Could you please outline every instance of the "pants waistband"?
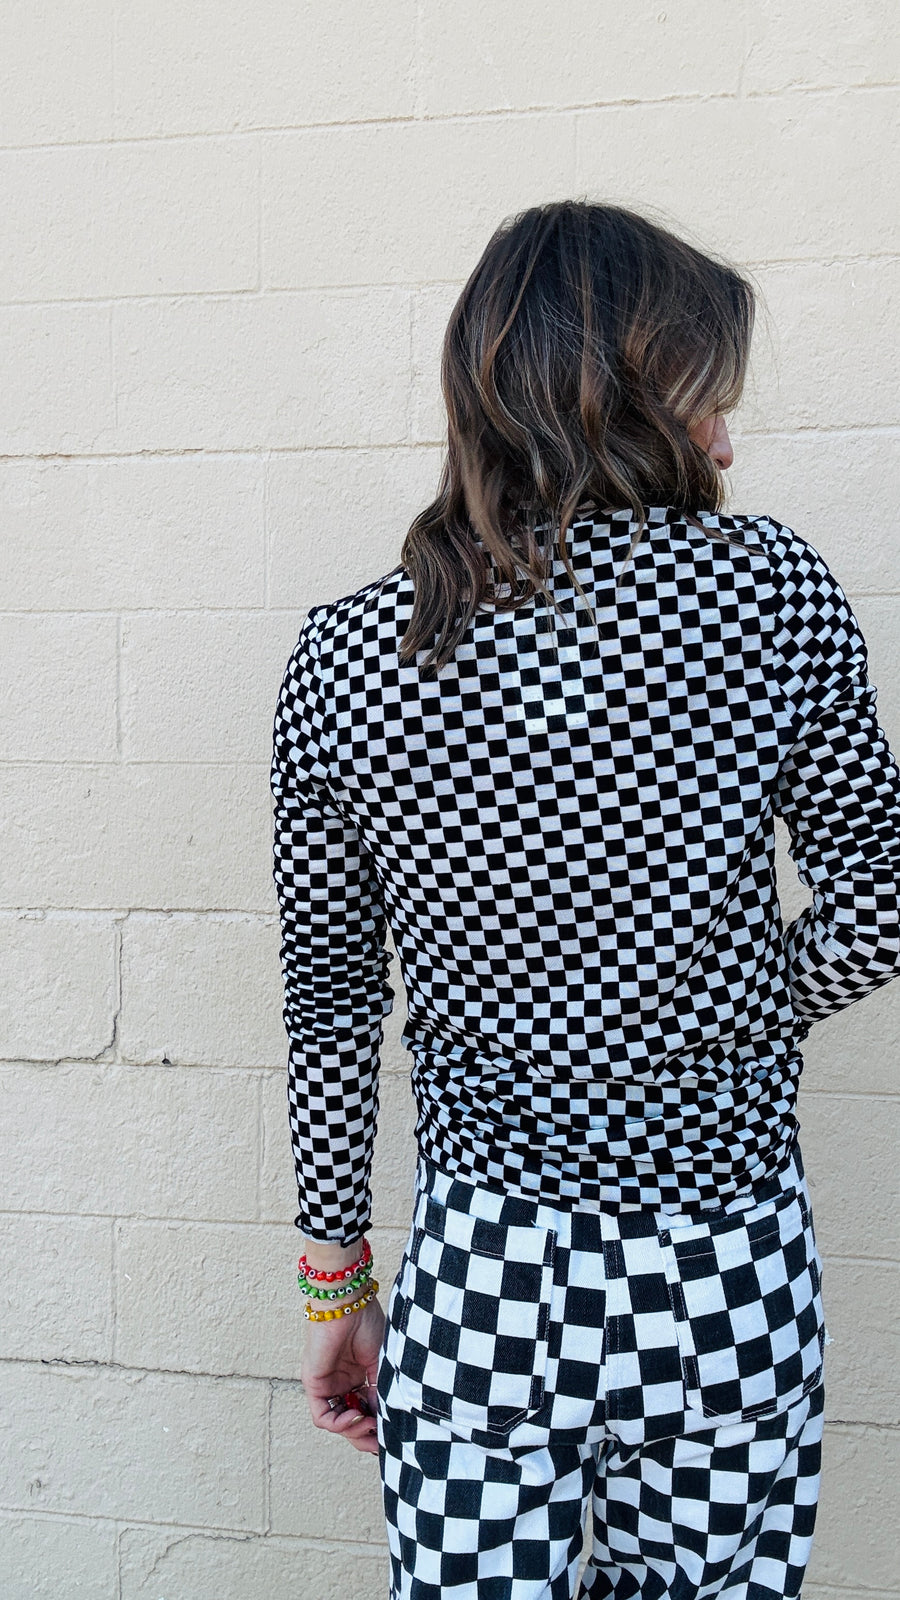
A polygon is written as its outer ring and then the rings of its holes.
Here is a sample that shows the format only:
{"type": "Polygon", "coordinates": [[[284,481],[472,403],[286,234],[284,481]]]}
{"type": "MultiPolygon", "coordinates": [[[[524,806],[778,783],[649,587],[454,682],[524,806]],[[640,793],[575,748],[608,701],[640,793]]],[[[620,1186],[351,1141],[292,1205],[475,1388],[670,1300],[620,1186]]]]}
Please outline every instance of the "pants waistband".
{"type": "Polygon", "coordinates": [[[455,1209],[509,1225],[555,1227],[574,1212],[600,1213],[617,1219],[618,1229],[622,1236],[641,1235],[650,1227],[670,1225],[693,1221],[711,1221],[754,1208],[790,1189],[801,1188],[805,1175],[799,1143],[795,1138],[779,1168],[771,1177],[721,1206],[699,1206],[682,1210],[670,1205],[657,1208],[589,1201],[556,1206],[546,1202],[504,1192],[449,1174],[420,1154],[416,1166],[416,1194],[430,1196],[440,1203],[455,1209]]]}

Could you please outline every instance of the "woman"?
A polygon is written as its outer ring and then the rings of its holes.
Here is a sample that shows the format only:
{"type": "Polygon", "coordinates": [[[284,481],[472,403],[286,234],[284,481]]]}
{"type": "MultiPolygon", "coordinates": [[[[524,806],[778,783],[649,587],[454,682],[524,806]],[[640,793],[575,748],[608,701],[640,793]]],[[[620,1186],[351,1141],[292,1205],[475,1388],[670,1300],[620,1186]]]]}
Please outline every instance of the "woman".
{"type": "Polygon", "coordinates": [[[844,593],[814,546],[767,515],[724,515],[722,474],[733,462],[725,418],[741,394],[755,310],[744,276],[624,208],[568,201],[529,209],[497,230],[453,309],[442,354],[449,448],[436,500],[410,526],[399,566],[381,580],[309,613],[284,677],[275,726],[276,876],[282,919],[291,1124],[309,1296],[302,1375],[315,1423],[380,1457],[394,1600],[556,1600],[573,1595],[589,1499],[594,1543],[578,1596],[797,1596],[810,1552],[819,1486],[825,1344],[821,1268],[794,1115],[803,1041],[814,1023],[874,990],[900,972],[900,775],[876,718],[864,641],[844,593]],[[390,923],[406,988],[418,1149],[412,1227],[384,1320],[366,1236],[382,1018],[392,1009],[386,925],[390,923]],[[775,888],[775,816],[783,817],[812,905],[784,929],[775,888]]]}

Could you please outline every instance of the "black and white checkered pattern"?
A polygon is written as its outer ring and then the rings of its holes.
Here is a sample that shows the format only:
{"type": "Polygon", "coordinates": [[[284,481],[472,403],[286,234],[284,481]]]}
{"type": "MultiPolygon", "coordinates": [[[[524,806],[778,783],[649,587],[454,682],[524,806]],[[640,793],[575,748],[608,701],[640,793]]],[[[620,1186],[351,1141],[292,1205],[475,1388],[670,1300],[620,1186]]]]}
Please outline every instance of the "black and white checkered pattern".
{"type": "Polygon", "coordinates": [[[773,1174],[795,1135],[800,1046],[813,1023],[868,993],[900,972],[900,776],[878,721],[862,635],[844,593],[816,550],[770,518],[701,514],[699,528],[667,508],[646,507],[650,525],[616,595],[613,587],[635,525],[623,511],[576,525],[570,555],[600,622],[596,630],[556,558],[552,582],[569,627],[538,597],[517,612],[477,611],[453,660],[428,681],[396,654],[413,608],[413,583],[402,569],[308,615],[284,676],[275,719],[272,786],[276,804],[275,877],[282,919],[290,1124],[301,1208],[297,1223],[310,1238],[352,1240],[371,1224],[369,1183],[383,1019],[394,1004],[384,937],[389,920],[406,988],[419,1152],[443,1169],[510,1193],[570,1205],[589,1200],[688,1207],[729,1200],[773,1174]],[[814,905],[784,930],[776,894],[774,817],[787,820],[798,871],[814,892],[814,905]]]}
{"type": "Polygon", "coordinates": [[[593,1553],[578,1594],[629,1600],[635,1595],[703,1600],[727,1591],[767,1600],[798,1594],[809,1556],[818,1497],[824,1392],[824,1318],[819,1257],[799,1146],[794,1143],[785,1166],[755,1192],[698,1216],[603,1206],[556,1208],[467,1183],[419,1158],[412,1226],[399,1272],[391,1289],[377,1380],[379,1452],[392,1572],[391,1600],[490,1600],[571,1600],[589,1498],[593,1497],[593,1553]]]}

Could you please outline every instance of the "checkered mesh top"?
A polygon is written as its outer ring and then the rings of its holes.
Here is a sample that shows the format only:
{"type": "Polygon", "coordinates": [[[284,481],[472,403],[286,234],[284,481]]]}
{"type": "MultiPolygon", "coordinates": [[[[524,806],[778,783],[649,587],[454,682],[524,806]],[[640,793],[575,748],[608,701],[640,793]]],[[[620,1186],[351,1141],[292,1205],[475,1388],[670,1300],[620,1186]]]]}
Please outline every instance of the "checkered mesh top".
{"type": "Polygon", "coordinates": [[[415,598],[405,570],[309,612],[283,678],[274,731],[275,879],[281,916],[290,1129],[301,1208],[295,1223],[312,1239],[350,1242],[371,1225],[370,1176],[383,1019],[394,1007],[385,934],[390,925],[409,1007],[403,1042],[411,1052],[418,1149],[449,1173],[555,1204],[590,1200],[688,1209],[723,1202],[780,1168],[795,1137],[800,1046],[812,1025],[900,973],[900,774],[877,719],[864,639],[844,593],[817,550],[770,517],[701,513],[697,528],[670,509],[656,507],[616,597],[613,586],[635,527],[624,510],[575,525],[570,555],[599,621],[595,628],[556,556],[551,582],[570,626],[539,596],[515,612],[477,611],[453,660],[428,682],[397,656],[415,598]],[[775,816],[788,826],[792,856],[813,903],[785,929],[775,888],[775,816]]]}

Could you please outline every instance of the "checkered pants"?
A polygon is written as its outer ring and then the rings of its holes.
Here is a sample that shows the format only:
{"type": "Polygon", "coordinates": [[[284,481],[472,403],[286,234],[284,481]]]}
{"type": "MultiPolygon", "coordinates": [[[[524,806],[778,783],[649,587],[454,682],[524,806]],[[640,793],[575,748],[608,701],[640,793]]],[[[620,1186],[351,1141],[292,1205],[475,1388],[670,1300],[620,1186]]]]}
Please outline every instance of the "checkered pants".
{"type": "Polygon", "coordinates": [[[782,1600],[799,1594],[811,1547],[819,1488],[823,1420],[825,1331],[819,1256],[800,1151],[796,1143],[786,1166],[767,1184],[699,1217],[641,1208],[564,1210],[455,1179],[419,1156],[410,1237],[390,1295],[377,1379],[379,1455],[391,1565],[391,1600],[573,1600],[590,1496],[594,1543],[576,1598],[782,1600]]]}

